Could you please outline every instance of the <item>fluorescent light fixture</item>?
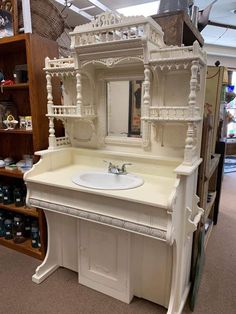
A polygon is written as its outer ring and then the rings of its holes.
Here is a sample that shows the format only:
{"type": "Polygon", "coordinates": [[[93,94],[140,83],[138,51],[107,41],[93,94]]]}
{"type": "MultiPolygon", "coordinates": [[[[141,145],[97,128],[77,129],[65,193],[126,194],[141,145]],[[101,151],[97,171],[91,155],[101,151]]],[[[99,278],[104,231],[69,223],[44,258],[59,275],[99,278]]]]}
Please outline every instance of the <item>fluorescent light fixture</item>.
{"type": "Polygon", "coordinates": [[[100,2],[101,1],[95,0],[88,0],[89,2],[93,4],[97,7],[104,11],[111,11],[111,10],[100,2]]]}
{"type": "MultiPolygon", "coordinates": [[[[92,20],[93,18],[93,16],[84,11],[80,9],[74,5],[73,4],[69,6],[68,5],[68,9],[69,9],[75,12],[88,19],[88,20],[92,20]]],[[[65,5],[65,1],[63,0],[54,0],[57,2],[63,5],[64,7],[65,5]]]]}
{"type": "Polygon", "coordinates": [[[160,0],[156,1],[154,1],[138,5],[131,6],[118,9],[116,10],[120,13],[126,16],[132,16],[139,15],[148,16],[156,14],[159,8],[160,2],[160,0]]]}

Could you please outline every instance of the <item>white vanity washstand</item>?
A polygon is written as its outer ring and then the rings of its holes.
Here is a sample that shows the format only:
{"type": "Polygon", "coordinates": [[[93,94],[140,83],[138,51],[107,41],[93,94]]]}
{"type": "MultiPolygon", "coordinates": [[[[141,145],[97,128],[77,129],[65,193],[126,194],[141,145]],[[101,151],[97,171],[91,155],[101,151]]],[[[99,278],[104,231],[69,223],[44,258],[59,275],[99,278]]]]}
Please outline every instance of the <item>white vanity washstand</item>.
{"type": "MultiPolygon", "coordinates": [[[[201,162],[200,155],[206,56],[197,43],[190,47],[167,47],[163,41],[163,33],[159,25],[150,18],[138,17],[125,17],[110,12],[102,14],[91,23],[79,26],[71,33],[71,43],[72,57],[45,61],[48,97],[49,137],[49,149],[38,153],[42,158],[24,177],[28,186],[27,201],[29,205],[44,209],[48,226],[48,248],[46,257],[33,276],[33,281],[37,283],[41,282],[60,266],[77,271],[80,283],[128,303],[136,296],[145,298],[168,308],[168,314],[181,313],[190,288],[190,272],[192,241],[192,235],[204,211],[198,207],[198,198],[196,194],[198,167],[201,162]],[[106,87],[108,82],[107,81],[142,80],[141,137],[108,136],[107,131],[109,120],[109,105],[106,87]],[[126,169],[144,180],[144,184],[136,188],[119,190],[93,189],[77,185],[71,179],[79,172],[106,171],[103,160],[119,163],[128,162],[133,164],[126,169]],[[55,105],[53,101],[53,80],[59,77],[63,83],[63,105],[55,105]],[[62,120],[65,128],[65,136],[58,139],[55,135],[54,122],[56,118],[62,120]]],[[[120,93],[120,103],[124,99],[120,93]]]]}

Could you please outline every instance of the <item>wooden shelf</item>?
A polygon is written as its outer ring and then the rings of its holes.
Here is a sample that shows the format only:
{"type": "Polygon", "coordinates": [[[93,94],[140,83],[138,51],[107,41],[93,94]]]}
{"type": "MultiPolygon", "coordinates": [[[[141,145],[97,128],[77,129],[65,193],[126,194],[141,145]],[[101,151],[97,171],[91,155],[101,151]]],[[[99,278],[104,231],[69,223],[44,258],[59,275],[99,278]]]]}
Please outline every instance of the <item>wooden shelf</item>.
{"type": "Polygon", "coordinates": [[[5,176],[18,178],[23,179],[24,172],[23,174],[21,171],[17,170],[8,170],[4,168],[0,168],[0,175],[5,176]]]}
{"type": "Polygon", "coordinates": [[[26,39],[27,35],[24,33],[22,34],[18,34],[14,36],[4,37],[0,38],[0,45],[6,46],[8,44],[17,43],[21,41],[24,41],[26,39]]]}
{"type": "Polygon", "coordinates": [[[0,204],[0,210],[1,208],[3,209],[16,212],[22,214],[29,216],[36,217],[38,218],[38,213],[37,209],[33,208],[29,208],[25,206],[19,207],[17,207],[13,204],[6,205],[1,203],[0,204]]]}
{"type": "Polygon", "coordinates": [[[29,130],[17,128],[18,129],[10,129],[12,130],[6,129],[0,129],[0,133],[11,134],[31,135],[33,134],[32,130],[29,130]]]}
{"type": "Polygon", "coordinates": [[[214,204],[216,198],[216,194],[218,193],[215,192],[209,192],[210,195],[211,193],[211,198],[210,202],[207,202],[204,215],[205,216],[205,220],[207,219],[214,204]]]}
{"type": "MultiPolygon", "coordinates": [[[[46,86],[44,69],[45,63],[45,58],[48,57],[51,59],[58,58],[58,43],[54,41],[36,34],[23,33],[12,36],[0,38],[0,69],[4,72],[5,79],[12,79],[17,65],[27,65],[28,82],[9,85],[0,85],[0,101],[4,101],[10,99],[20,116],[32,116],[32,126],[33,130],[20,129],[18,123],[16,129],[10,130],[0,129],[0,156],[5,157],[11,156],[16,161],[21,160],[24,154],[33,155],[34,152],[48,148],[48,133],[44,130],[48,130],[48,118],[46,117],[47,107],[47,93],[46,88],[41,88],[38,93],[39,86],[42,87],[46,86]]],[[[0,204],[0,208],[6,211],[10,211],[26,215],[35,217],[38,221],[41,238],[41,250],[32,248],[30,241],[20,244],[16,244],[12,241],[8,241],[0,238],[0,243],[11,248],[34,257],[42,259],[45,258],[47,238],[46,222],[43,211],[39,209],[29,209],[25,207],[15,207],[14,204],[6,205],[0,204]]],[[[7,184],[14,184],[23,183],[23,178],[24,174],[20,170],[0,168],[0,179],[7,184]]],[[[55,103],[60,103],[61,91],[59,80],[54,96],[55,103]]],[[[36,157],[36,160],[40,159],[36,157]]]]}
{"type": "Polygon", "coordinates": [[[31,239],[28,239],[24,242],[20,244],[16,244],[13,240],[6,240],[6,239],[1,237],[0,240],[0,244],[20,252],[36,258],[42,260],[43,258],[41,251],[37,248],[33,248],[31,245],[31,239]]]}
{"type": "Polygon", "coordinates": [[[167,45],[176,45],[180,46],[183,44],[186,46],[191,46],[197,40],[202,47],[204,43],[204,40],[201,34],[198,30],[193,24],[189,16],[186,12],[182,11],[171,11],[173,12],[168,12],[155,15],[151,17],[161,26],[164,33],[164,40],[167,45]]]}
{"type": "Polygon", "coordinates": [[[209,172],[207,177],[209,178],[207,179],[211,178],[211,177],[213,173],[217,167],[220,159],[220,154],[214,154],[213,156],[215,157],[211,159],[210,163],[210,167],[209,172]]]}
{"type": "Polygon", "coordinates": [[[208,224],[207,229],[205,234],[205,238],[204,245],[206,249],[208,242],[208,241],[210,237],[213,227],[213,221],[210,221],[212,222],[208,224]]]}
{"type": "Polygon", "coordinates": [[[9,90],[24,89],[28,89],[29,87],[29,83],[17,83],[19,84],[7,85],[0,85],[1,90],[9,90]]]}

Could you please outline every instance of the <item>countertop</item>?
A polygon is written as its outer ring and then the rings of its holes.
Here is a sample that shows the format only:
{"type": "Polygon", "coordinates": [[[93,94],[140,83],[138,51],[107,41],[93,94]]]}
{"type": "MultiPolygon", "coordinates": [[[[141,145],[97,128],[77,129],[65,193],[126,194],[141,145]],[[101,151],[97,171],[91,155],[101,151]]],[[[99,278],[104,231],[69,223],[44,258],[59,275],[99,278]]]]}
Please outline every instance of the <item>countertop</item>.
{"type": "Polygon", "coordinates": [[[175,182],[175,178],[147,174],[143,174],[129,172],[142,177],[144,181],[143,185],[135,188],[123,190],[107,190],[93,189],[80,186],[72,182],[72,178],[79,172],[104,171],[100,168],[87,168],[83,165],[75,164],[70,165],[62,167],[54,170],[42,172],[41,174],[37,174],[33,175],[33,170],[27,181],[44,185],[72,190],[76,190],[81,192],[94,194],[99,195],[141,203],[153,206],[157,206],[163,208],[168,208],[170,199],[174,188],[175,182]]]}

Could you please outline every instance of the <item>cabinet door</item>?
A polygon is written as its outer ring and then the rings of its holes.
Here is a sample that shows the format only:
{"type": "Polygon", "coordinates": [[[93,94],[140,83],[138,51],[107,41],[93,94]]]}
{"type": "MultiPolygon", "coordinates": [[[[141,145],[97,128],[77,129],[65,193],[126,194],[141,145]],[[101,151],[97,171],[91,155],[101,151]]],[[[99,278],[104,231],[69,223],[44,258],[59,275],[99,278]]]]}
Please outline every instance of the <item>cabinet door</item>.
{"type": "Polygon", "coordinates": [[[127,303],[129,303],[131,299],[130,292],[130,234],[123,231],[94,223],[81,221],[79,227],[79,241],[80,245],[79,256],[79,283],[83,284],[89,287],[114,297],[127,303]]]}

